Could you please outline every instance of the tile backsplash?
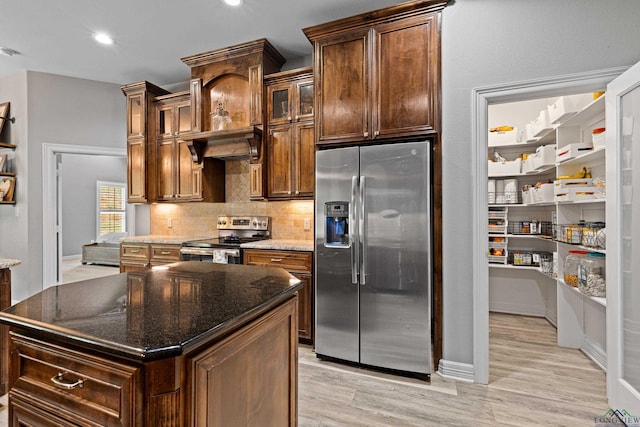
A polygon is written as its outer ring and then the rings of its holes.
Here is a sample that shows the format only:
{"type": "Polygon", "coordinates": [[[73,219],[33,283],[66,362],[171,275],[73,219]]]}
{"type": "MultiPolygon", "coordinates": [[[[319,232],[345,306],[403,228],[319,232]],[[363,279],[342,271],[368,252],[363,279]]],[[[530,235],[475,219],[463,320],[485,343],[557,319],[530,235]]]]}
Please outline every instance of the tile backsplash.
{"type": "Polygon", "coordinates": [[[150,233],[156,235],[166,235],[204,237],[212,237],[217,236],[216,222],[219,215],[261,215],[270,216],[272,220],[272,238],[276,239],[297,240],[313,240],[313,228],[314,204],[313,200],[305,201],[271,201],[267,202],[249,201],[249,160],[244,160],[226,161],[226,203],[161,203],[150,205],[150,233]],[[304,229],[304,220],[309,218],[311,226],[309,230],[304,229]]]}

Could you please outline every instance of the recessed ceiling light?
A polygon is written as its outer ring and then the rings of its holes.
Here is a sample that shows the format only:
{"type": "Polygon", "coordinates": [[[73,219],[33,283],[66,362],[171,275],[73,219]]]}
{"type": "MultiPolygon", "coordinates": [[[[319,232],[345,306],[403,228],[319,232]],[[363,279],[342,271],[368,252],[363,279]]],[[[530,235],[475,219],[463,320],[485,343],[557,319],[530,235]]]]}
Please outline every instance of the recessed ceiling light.
{"type": "Polygon", "coordinates": [[[224,0],[224,1],[227,5],[234,6],[239,6],[242,4],[242,0],[224,0]]]}
{"type": "Polygon", "coordinates": [[[101,44],[108,45],[112,45],[114,44],[114,40],[107,34],[102,32],[98,32],[93,35],[94,40],[101,44]]]}

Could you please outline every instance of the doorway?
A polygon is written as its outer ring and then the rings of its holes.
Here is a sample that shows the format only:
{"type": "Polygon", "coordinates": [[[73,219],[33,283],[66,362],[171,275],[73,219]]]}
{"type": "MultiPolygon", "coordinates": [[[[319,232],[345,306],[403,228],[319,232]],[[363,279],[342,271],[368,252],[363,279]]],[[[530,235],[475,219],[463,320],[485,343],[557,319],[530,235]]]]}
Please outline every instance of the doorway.
{"type": "MultiPolygon", "coordinates": [[[[112,159],[117,158],[126,159],[126,150],[114,148],[71,145],[49,144],[43,144],[42,158],[43,166],[42,178],[43,192],[43,288],[45,288],[59,284],[62,278],[62,262],[63,258],[62,243],[62,215],[63,191],[61,187],[61,178],[60,171],[64,164],[62,160],[66,155],[83,156],[101,156],[112,159]]],[[[130,205],[126,215],[130,215],[130,224],[135,224],[135,210],[130,205]]],[[[95,204],[95,192],[90,203],[95,204]]],[[[91,218],[95,218],[95,209],[91,218]]]]}
{"type": "Polygon", "coordinates": [[[490,104],[521,101],[599,90],[614,78],[623,72],[625,68],[618,68],[556,77],[477,88],[473,90],[472,137],[474,150],[473,157],[476,162],[474,166],[474,180],[475,186],[473,205],[474,215],[476,219],[473,239],[474,249],[473,269],[476,279],[474,283],[473,322],[474,383],[489,384],[489,273],[487,259],[488,211],[487,186],[488,128],[488,109],[490,104]]]}

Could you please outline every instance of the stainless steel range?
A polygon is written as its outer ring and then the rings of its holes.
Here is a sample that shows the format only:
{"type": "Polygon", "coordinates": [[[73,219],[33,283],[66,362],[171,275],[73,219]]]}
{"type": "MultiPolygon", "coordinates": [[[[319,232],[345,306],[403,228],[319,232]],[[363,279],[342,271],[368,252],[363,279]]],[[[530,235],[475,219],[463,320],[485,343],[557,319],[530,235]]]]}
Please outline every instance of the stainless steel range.
{"type": "Polygon", "coordinates": [[[266,239],[270,239],[270,230],[271,224],[270,217],[264,216],[219,216],[217,222],[218,238],[203,240],[192,241],[183,243],[181,250],[182,260],[193,260],[216,263],[242,264],[242,250],[239,246],[243,243],[266,239]]]}

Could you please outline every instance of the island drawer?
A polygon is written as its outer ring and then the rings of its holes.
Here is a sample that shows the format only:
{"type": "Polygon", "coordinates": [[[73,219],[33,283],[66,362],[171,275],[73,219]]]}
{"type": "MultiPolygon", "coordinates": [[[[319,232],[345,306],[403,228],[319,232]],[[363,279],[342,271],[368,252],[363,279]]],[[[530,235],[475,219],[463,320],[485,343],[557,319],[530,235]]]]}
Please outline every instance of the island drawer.
{"type": "Polygon", "coordinates": [[[158,262],[176,262],[181,260],[180,245],[154,244],[150,246],[151,255],[151,259],[150,259],[152,263],[158,262]]]}
{"type": "Polygon", "coordinates": [[[9,397],[28,399],[30,404],[60,417],[84,425],[108,426],[106,425],[137,425],[141,402],[136,397],[141,389],[141,369],[137,367],[72,350],[12,332],[11,337],[17,351],[17,366],[12,366],[12,376],[15,381],[9,397]]]}
{"type": "Polygon", "coordinates": [[[121,243],[120,258],[136,259],[149,260],[149,245],[145,244],[121,243]]]}
{"type": "Polygon", "coordinates": [[[252,265],[270,267],[281,267],[288,271],[308,272],[312,272],[312,253],[299,251],[286,251],[268,250],[258,249],[260,250],[244,249],[244,263],[248,265],[252,265]]]}

